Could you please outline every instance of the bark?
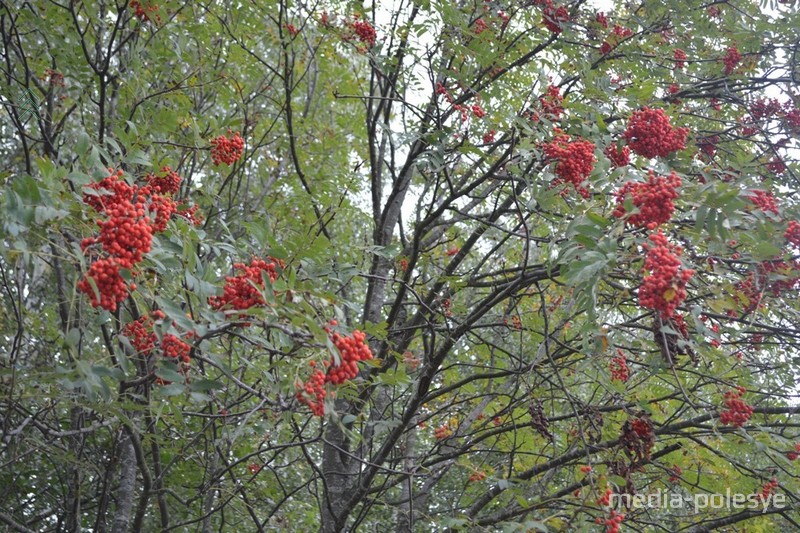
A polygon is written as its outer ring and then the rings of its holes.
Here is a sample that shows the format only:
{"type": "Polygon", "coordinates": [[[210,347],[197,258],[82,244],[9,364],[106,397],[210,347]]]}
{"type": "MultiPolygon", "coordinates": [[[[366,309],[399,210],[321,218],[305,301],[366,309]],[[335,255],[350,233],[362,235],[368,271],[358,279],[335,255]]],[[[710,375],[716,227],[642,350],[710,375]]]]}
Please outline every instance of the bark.
{"type": "Polygon", "coordinates": [[[325,490],[322,509],[322,523],[321,532],[326,533],[337,533],[343,530],[350,509],[346,507],[352,487],[350,474],[351,462],[349,457],[342,450],[346,445],[346,438],[340,427],[335,423],[329,423],[326,429],[322,468],[325,484],[325,490]]]}
{"type": "Polygon", "coordinates": [[[120,462],[121,466],[120,479],[116,497],[116,510],[113,521],[112,530],[116,533],[123,533],[128,531],[133,508],[135,494],[137,466],[134,448],[129,434],[124,429],[120,439],[120,462]]]}

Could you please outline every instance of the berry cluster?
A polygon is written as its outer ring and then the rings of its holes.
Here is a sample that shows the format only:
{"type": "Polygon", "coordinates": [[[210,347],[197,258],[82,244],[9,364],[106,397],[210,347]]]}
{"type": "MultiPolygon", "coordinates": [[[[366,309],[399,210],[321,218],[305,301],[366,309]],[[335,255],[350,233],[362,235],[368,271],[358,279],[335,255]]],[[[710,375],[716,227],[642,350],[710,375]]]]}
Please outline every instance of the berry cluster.
{"type": "Polygon", "coordinates": [[[360,14],[356,13],[353,17],[353,19],[346,22],[343,36],[343,40],[347,42],[356,41],[360,42],[357,46],[359,52],[364,53],[370,49],[375,45],[377,37],[376,31],[370,22],[362,19],[360,14]]]}
{"type": "Polygon", "coordinates": [[[609,507],[610,503],[611,496],[613,495],[613,491],[611,488],[607,488],[603,494],[597,499],[597,504],[602,507],[609,507]]]}
{"type": "Polygon", "coordinates": [[[617,355],[611,359],[609,366],[609,370],[611,374],[612,381],[628,382],[630,374],[626,359],[622,351],[617,349],[617,355]]]}
{"type": "Polygon", "coordinates": [[[800,458],[800,443],[796,443],[794,447],[794,450],[787,453],[787,458],[791,461],[795,461],[799,456],[800,458]]]}
{"type": "Polygon", "coordinates": [[[418,368],[421,363],[420,358],[415,356],[412,351],[405,351],[403,354],[403,363],[405,364],[409,371],[413,372],[418,368]]]}
{"type": "Polygon", "coordinates": [[[625,518],[625,514],[621,514],[614,510],[611,510],[608,517],[604,519],[599,517],[595,521],[596,524],[605,525],[606,527],[606,533],[619,533],[621,530],[621,525],[625,518]]]}
{"type": "Polygon", "coordinates": [[[681,252],[681,247],[670,245],[663,233],[660,231],[649,236],[649,240],[653,243],[642,245],[646,252],[644,270],[648,271],[650,275],[645,276],[639,291],[639,302],[642,307],[656,310],[660,313],[662,318],[669,318],[673,316],[677,307],[681,304],[686,297],[686,285],[688,281],[694,274],[694,270],[681,268],[680,258],[681,252]]]}
{"type": "Polygon", "coordinates": [[[609,23],[607,17],[604,12],[597,12],[595,16],[595,20],[598,24],[604,28],[608,28],[609,23]]]}
{"type": "Polygon", "coordinates": [[[569,183],[585,198],[589,197],[590,193],[583,185],[592,172],[596,159],[594,153],[595,145],[587,140],[581,139],[572,141],[568,135],[559,134],[549,143],[547,143],[542,147],[547,160],[556,162],[554,171],[557,177],[553,184],[569,183]]]}
{"type": "Polygon", "coordinates": [[[342,336],[337,333],[333,333],[330,339],[339,352],[341,357],[339,365],[332,361],[328,363],[328,370],[326,376],[326,381],[336,385],[341,384],[355,377],[359,372],[357,362],[360,361],[371,360],[373,355],[368,345],[364,342],[366,338],[366,334],[358,330],[354,330],[351,336],[342,336]]]}
{"type": "Polygon", "coordinates": [[[469,478],[469,482],[473,482],[482,481],[486,479],[486,473],[483,471],[474,471],[470,476],[469,478]]]}
{"type": "Polygon", "coordinates": [[[675,69],[683,69],[687,60],[687,56],[686,52],[681,49],[675,49],[673,55],[675,62],[675,69]]]}
{"type": "Polygon", "coordinates": [[[628,216],[626,222],[634,226],[645,227],[651,230],[670,220],[675,208],[673,201],[679,196],[676,190],[682,183],[680,178],[673,171],[668,177],[656,176],[654,172],[650,170],[647,182],[627,182],[615,194],[617,202],[613,215],[618,218],[626,217],[625,204],[626,197],[631,197],[633,204],[639,211],[628,216]]]}
{"type": "Polygon", "coordinates": [[[727,391],[724,395],[726,409],[720,413],[720,420],[723,425],[731,425],[735,427],[741,427],[751,418],[754,409],[741,399],[745,392],[744,388],[740,386],[735,391],[727,391]]]}
{"type": "Polygon", "coordinates": [[[719,143],[720,139],[718,135],[712,135],[698,140],[697,145],[701,153],[702,153],[709,158],[713,158],[716,153],[717,149],[717,144],[719,143]]]}
{"type": "Polygon", "coordinates": [[[52,86],[61,87],[65,87],[64,77],[62,73],[49,68],[44,70],[44,75],[38,79],[45,81],[52,86]]]}
{"type": "MultiPolygon", "coordinates": [[[[221,135],[211,140],[212,148],[212,160],[214,165],[219,165],[223,163],[227,165],[231,165],[241,158],[244,148],[244,140],[237,131],[229,138],[223,135],[221,135]]],[[[230,129],[227,135],[231,135],[230,129]]]]}
{"type": "MultiPolygon", "coordinates": [[[[157,346],[158,338],[154,330],[154,324],[165,319],[165,315],[161,310],[157,310],[148,315],[143,316],[136,320],[125,325],[120,332],[126,337],[139,356],[150,356],[157,346]]],[[[161,340],[160,348],[163,356],[175,361],[181,365],[181,371],[185,373],[189,369],[191,346],[175,335],[171,334],[164,334],[161,340]]]]}
{"type": "Polygon", "coordinates": [[[742,57],[735,44],[727,48],[725,57],[723,58],[724,70],[725,75],[729,75],[733,73],[742,58],[742,57]]]}
{"type": "Polygon", "coordinates": [[[787,169],[786,164],[778,157],[773,157],[766,165],[767,170],[771,173],[777,175],[783,174],[787,169]]]}
{"type": "Polygon", "coordinates": [[[759,209],[764,212],[771,212],[777,215],[779,212],[777,200],[771,192],[760,190],[754,190],[748,197],[751,202],[759,209]]]}
{"type": "Polygon", "coordinates": [[[667,115],[660,109],[652,109],[644,106],[642,109],[634,112],[630,118],[623,137],[634,152],[647,158],[660,157],[665,157],[672,153],[684,149],[689,128],[673,128],[667,115]]]}
{"type": "Polygon", "coordinates": [[[668,480],[671,483],[677,483],[680,479],[681,474],[682,476],[683,471],[681,467],[677,465],[673,465],[673,467],[668,470],[670,476],[668,480]]]}
{"type": "Polygon", "coordinates": [[[137,0],[131,0],[129,5],[134,11],[134,15],[142,21],[150,21],[152,15],[157,23],[161,21],[160,17],[157,13],[159,7],[157,4],[153,4],[149,1],[141,2],[137,0]]]}
{"type": "Polygon", "coordinates": [[[772,478],[771,480],[764,483],[761,490],[757,495],[758,501],[765,501],[769,500],[770,496],[774,493],[776,488],[778,488],[778,483],[776,478],[772,478]]]}
{"type": "Polygon", "coordinates": [[[264,305],[265,301],[261,292],[264,287],[263,273],[273,282],[279,277],[278,269],[284,266],[282,261],[271,257],[266,260],[254,258],[249,265],[242,263],[235,263],[232,267],[240,272],[234,276],[226,276],[222,296],[213,296],[208,299],[211,307],[217,310],[224,309],[246,310],[252,307],[264,305]]]}
{"type": "Polygon", "coordinates": [[[437,440],[443,440],[451,436],[453,432],[448,422],[438,427],[434,429],[434,438],[437,440]]]}
{"type": "Polygon", "coordinates": [[[751,118],[755,121],[760,121],[763,119],[769,119],[781,112],[782,107],[781,103],[776,99],[768,99],[760,98],[750,103],[749,111],[751,118]]]}
{"type": "Polygon", "coordinates": [[[127,297],[129,289],[135,290],[136,284],[128,285],[120,274],[121,264],[114,258],[100,259],[92,263],[85,277],[77,283],[77,289],[89,296],[92,307],[101,307],[110,311],[115,311],[119,302],[123,301],[127,297]],[[89,279],[93,280],[98,293],[96,294],[89,279]]]}
{"type": "Polygon", "coordinates": [[[174,194],[179,191],[182,179],[179,175],[168,166],[164,166],[158,174],[149,174],[145,179],[147,183],[151,188],[153,192],[161,194],[174,194]]]}
{"type": "Polygon", "coordinates": [[[325,384],[329,383],[333,385],[339,385],[355,377],[358,373],[357,362],[372,359],[373,355],[369,347],[365,342],[366,334],[356,329],[351,336],[342,336],[337,333],[331,333],[330,326],[336,326],[337,322],[333,319],[325,329],[330,335],[331,341],[340,353],[340,360],[338,364],[332,359],[324,362],[327,369],[326,373],[316,367],[316,362],[312,361],[310,365],[314,370],[307,383],[298,383],[296,397],[300,402],[310,407],[315,416],[324,416],[324,400],[326,396],[325,384]]]}
{"type": "Polygon", "coordinates": [[[628,165],[630,161],[630,148],[626,146],[619,147],[615,144],[609,144],[604,151],[604,155],[611,161],[613,167],[616,168],[622,167],[628,165]]]}
{"type": "MultiPolygon", "coordinates": [[[[326,378],[325,373],[318,369],[315,369],[308,381],[304,384],[298,384],[298,389],[296,396],[298,401],[308,406],[315,416],[323,416],[325,411],[324,404],[324,400],[326,396],[325,384],[326,378]]],[[[312,361],[310,366],[315,367],[316,363],[312,361]]]]}
{"type": "Polygon", "coordinates": [[[567,8],[563,5],[556,8],[553,4],[553,0],[545,0],[540,3],[544,4],[542,23],[549,31],[555,34],[560,34],[563,30],[563,24],[569,21],[570,17],[567,8]]]}
{"type": "Polygon", "coordinates": [[[653,422],[645,415],[626,421],[622,428],[622,433],[620,441],[629,454],[634,464],[641,464],[650,460],[651,451],[655,444],[655,436],[653,422]]]}
{"type": "Polygon", "coordinates": [[[497,131],[492,129],[493,130],[490,130],[484,134],[482,140],[484,144],[490,144],[494,142],[497,131]]]}
{"type": "Polygon", "coordinates": [[[488,23],[482,18],[480,18],[474,21],[474,34],[479,35],[488,29],[488,23]]]}
{"type": "Polygon", "coordinates": [[[99,233],[96,237],[90,237],[83,240],[80,245],[85,252],[95,245],[100,245],[102,253],[106,256],[93,262],[86,276],[76,287],[89,296],[93,307],[101,307],[114,312],[118,304],[126,298],[129,290],[135,289],[135,284],[128,285],[120,274],[121,269],[132,270],[151,249],[153,234],[164,230],[169,219],[177,211],[177,204],[167,195],[179,190],[181,178],[168,167],[163,168],[160,176],[148,176],[144,186],[130,185],[124,180],[122,171],[109,169],[109,175],[98,182],[85,187],[83,201],[106,218],[97,222],[99,233]]]}
{"type": "Polygon", "coordinates": [[[582,465],[580,468],[580,472],[584,474],[587,474],[591,472],[592,471],[592,467],[589,465],[582,465]]]}
{"type": "Polygon", "coordinates": [[[784,234],[784,237],[789,244],[797,248],[800,248],[800,221],[790,221],[786,230],[784,234]]]}
{"type": "Polygon", "coordinates": [[[542,108],[544,117],[552,121],[557,120],[561,117],[564,111],[563,104],[563,97],[560,93],[560,90],[557,86],[549,85],[546,93],[538,98],[542,108]]]}

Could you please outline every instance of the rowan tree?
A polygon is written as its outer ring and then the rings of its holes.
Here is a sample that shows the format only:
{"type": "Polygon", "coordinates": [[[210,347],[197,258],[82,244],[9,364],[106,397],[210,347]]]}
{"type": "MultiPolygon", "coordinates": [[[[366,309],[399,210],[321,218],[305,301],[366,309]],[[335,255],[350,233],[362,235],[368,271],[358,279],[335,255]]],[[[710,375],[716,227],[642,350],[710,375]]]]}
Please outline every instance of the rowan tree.
{"type": "Polygon", "coordinates": [[[0,333],[0,520],[9,531],[599,531],[775,530],[798,527],[800,433],[797,429],[800,261],[798,8],[791,2],[719,1],[596,3],[581,0],[343,2],[65,1],[0,3],[3,186],[0,333]],[[690,499],[729,490],[763,502],[756,508],[638,508],[621,504],[620,496],[670,492],[690,499]]]}

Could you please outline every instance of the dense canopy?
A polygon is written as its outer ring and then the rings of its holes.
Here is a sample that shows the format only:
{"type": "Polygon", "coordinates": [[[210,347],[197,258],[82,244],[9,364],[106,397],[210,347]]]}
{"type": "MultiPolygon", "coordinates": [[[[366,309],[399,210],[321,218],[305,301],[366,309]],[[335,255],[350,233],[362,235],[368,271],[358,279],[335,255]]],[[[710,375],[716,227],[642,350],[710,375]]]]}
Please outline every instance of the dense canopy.
{"type": "Polygon", "coordinates": [[[390,2],[40,0],[0,3],[0,179],[3,183],[0,216],[0,522],[10,532],[222,531],[741,531],[800,529],[800,399],[796,382],[800,360],[800,40],[797,2],[739,0],[664,2],[394,0],[390,2]]]}

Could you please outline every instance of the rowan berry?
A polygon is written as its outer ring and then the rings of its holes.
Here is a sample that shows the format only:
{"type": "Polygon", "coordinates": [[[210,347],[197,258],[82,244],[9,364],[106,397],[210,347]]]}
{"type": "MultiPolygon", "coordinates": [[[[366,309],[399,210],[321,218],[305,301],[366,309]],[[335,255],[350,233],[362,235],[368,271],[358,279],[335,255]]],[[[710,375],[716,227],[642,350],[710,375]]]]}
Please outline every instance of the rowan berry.
{"type": "MultiPolygon", "coordinates": [[[[223,135],[211,140],[212,148],[212,160],[214,165],[219,165],[223,163],[227,165],[232,165],[241,158],[244,148],[244,141],[238,131],[229,138],[223,135]]],[[[230,129],[227,135],[231,135],[230,129]]]]}
{"type": "Polygon", "coordinates": [[[633,204],[639,212],[628,216],[626,222],[631,225],[653,229],[659,225],[668,222],[671,218],[675,208],[673,201],[679,196],[676,190],[682,183],[680,178],[673,172],[667,177],[656,177],[654,172],[650,171],[647,182],[626,182],[622,188],[615,193],[617,206],[612,214],[618,218],[626,217],[625,204],[626,197],[630,197],[633,204]]]}
{"type": "Polygon", "coordinates": [[[668,118],[662,109],[652,109],[644,106],[642,109],[634,112],[628,122],[627,128],[622,136],[634,152],[647,158],[660,157],[665,157],[672,153],[684,149],[688,128],[673,128],[668,118]]]}
{"type": "Polygon", "coordinates": [[[543,150],[547,160],[555,162],[554,171],[557,177],[553,184],[569,183],[586,199],[591,194],[584,184],[592,172],[596,159],[594,153],[595,145],[587,140],[581,139],[572,141],[568,135],[559,134],[549,143],[543,144],[543,150]]]}

